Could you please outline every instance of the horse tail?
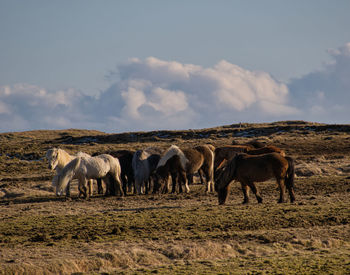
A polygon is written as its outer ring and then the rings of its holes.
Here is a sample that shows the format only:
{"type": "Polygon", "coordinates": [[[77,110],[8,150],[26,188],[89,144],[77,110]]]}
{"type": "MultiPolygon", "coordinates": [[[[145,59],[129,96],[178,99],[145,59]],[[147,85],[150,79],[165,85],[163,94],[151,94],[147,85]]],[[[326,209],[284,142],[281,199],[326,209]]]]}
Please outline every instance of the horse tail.
{"type": "Polygon", "coordinates": [[[285,158],[288,162],[288,167],[285,178],[285,183],[288,189],[289,188],[294,188],[295,169],[294,159],[290,157],[286,156],[285,158]]]}
{"type": "Polygon", "coordinates": [[[80,166],[81,161],[81,157],[77,157],[68,163],[62,170],[58,176],[58,179],[56,189],[56,194],[59,195],[63,192],[68,184],[73,178],[75,175],[77,171],[80,166]]]}

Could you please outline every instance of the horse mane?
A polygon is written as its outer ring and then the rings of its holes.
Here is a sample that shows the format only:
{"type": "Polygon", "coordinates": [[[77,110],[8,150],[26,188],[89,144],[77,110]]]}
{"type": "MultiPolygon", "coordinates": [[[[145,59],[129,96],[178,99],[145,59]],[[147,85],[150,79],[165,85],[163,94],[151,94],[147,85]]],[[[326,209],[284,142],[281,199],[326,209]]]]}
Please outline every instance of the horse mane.
{"type": "Polygon", "coordinates": [[[179,156],[182,167],[185,169],[188,160],[183,152],[178,146],[174,145],[172,145],[165,153],[161,158],[158,163],[157,168],[161,166],[164,166],[169,159],[175,155],[179,156]]]}
{"type": "Polygon", "coordinates": [[[65,190],[65,189],[68,184],[73,178],[75,175],[77,169],[79,168],[81,160],[81,157],[76,157],[78,158],[75,158],[71,161],[63,168],[58,176],[58,179],[56,189],[56,193],[59,193],[63,191],[61,190],[65,190]]]}

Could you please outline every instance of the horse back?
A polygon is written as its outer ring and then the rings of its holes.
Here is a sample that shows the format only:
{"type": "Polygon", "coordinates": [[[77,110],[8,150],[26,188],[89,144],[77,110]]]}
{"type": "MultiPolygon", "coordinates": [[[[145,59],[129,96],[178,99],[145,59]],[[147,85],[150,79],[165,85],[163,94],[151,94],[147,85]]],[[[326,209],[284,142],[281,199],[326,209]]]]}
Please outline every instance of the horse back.
{"type": "Polygon", "coordinates": [[[186,172],[191,173],[197,172],[203,164],[204,162],[204,155],[199,151],[195,149],[189,148],[182,150],[188,160],[188,161],[185,168],[186,172]]]}
{"type": "Polygon", "coordinates": [[[214,163],[214,152],[209,145],[199,145],[194,148],[202,154],[204,158],[204,165],[208,167],[209,168],[213,169],[214,163]]]}
{"type": "Polygon", "coordinates": [[[112,151],[108,153],[114,157],[118,158],[122,171],[122,172],[131,171],[132,171],[132,161],[135,151],[127,150],[119,150],[115,151],[112,151]]]}
{"type": "Polygon", "coordinates": [[[267,153],[269,154],[257,155],[253,155],[243,154],[238,156],[240,157],[236,159],[237,165],[237,177],[243,179],[248,179],[252,181],[265,181],[273,177],[278,178],[284,178],[288,168],[288,161],[278,153],[267,153]]]}
{"type": "Polygon", "coordinates": [[[260,148],[249,150],[248,149],[247,154],[252,155],[259,155],[264,154],[271,153],[275,152],[278,153],[284,157],[285,155],[285,151],[277,147],[272,145],[269,145],[261,148],[260,148]]]}

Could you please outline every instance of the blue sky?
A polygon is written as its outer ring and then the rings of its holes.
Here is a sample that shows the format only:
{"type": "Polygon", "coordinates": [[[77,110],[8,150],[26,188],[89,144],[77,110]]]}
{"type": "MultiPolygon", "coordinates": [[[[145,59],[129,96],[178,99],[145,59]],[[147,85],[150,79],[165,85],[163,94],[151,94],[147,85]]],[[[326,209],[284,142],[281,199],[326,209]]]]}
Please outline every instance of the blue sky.
{"type": "Polygon", "coordinates": [[[208,127],[241,121],[250,122],[274,121],[285,119],[299,119],[333,123],[347,123],[350,86],[346,76],[350,74],[349,56],[350,48],[350,1],[331,1],[154,1],[35,1],[0,0],[0,132],[38,129],[87,128],[111,132],[165,129],[182,129],[208,127]]]}

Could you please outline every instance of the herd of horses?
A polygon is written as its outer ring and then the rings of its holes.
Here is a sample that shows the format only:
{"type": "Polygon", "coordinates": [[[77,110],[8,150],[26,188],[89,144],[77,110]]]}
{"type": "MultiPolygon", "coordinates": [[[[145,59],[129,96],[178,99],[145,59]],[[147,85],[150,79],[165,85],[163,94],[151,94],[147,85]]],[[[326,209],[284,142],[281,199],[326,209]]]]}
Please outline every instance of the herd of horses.
{"type": "Polygon", "coordinates": [[[52,184],[58,196],[64,194],[70,197],[70,182],[74,179],[78,180],[79,197],[89,198],[93,193],[94,182],[97,182],[97,190],[98,194],[125,196],[129,192],[136,194],[161,193],[174,192],[190,192],[190,186],[193,182],[193,176],[198,173],[201,183],[205,185],[205,192],[217,192],[219,204],[225,204],[229,193],[230,185],[234,180],[240,182],[244,198],[243,203],[248,203],[250,189],[254,194],[259,204],[263,201],[259,189],[255,183],[262,182],[274,178],[278,185],[280,194],[278,202],[281,203],[285,201],[285,194],[287,188],[291,202],[295,202],[294,185],[294,160],[290,157],[286,156],[284,150],[272,145],[266,145],[256,141],[245,144],[233,144],[217,147],[207,144],[200,145],[189,148],[181,148],[173,144],[164,151],[159,148],[151,147],[137,151],[125,150],[111,151],[100,154],[91,155],[81,152],[75,155],[71,155],[62,149],[56,148],[49,149],[46,154],[50,169],[56,171],[52,184]]]}

